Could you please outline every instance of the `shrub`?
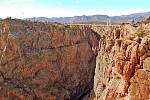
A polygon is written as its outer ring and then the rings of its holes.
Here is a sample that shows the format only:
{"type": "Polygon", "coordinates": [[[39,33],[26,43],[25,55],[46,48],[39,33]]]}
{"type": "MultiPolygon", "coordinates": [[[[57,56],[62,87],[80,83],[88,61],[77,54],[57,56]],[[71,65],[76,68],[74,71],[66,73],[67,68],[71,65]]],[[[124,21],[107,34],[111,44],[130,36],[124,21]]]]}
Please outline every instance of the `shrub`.
{"type": "Polygon", "coordinates": [[[145,30],[144,30],[142,28],[138,29],[135,33],[135,35],[139,37],[143,37],[145,34],[145,30]]]}

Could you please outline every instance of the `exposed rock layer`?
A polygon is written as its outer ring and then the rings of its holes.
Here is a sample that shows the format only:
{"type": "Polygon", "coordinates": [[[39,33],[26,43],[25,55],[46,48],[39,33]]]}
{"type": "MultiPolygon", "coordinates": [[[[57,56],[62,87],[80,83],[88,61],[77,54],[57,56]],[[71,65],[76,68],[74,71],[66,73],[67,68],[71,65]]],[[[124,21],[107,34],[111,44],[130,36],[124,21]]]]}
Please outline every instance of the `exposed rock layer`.
{"type": "Polygon", "coordinates": [[[59,24],[39,23],[35,23],[24,21],[7,19],[1,22],[0,31],[1,29],[0,38],[0,51],[1,49],[0,56],[1,61],[0,72],[0,99],[3,100],[15,100],[13,99],[22,100],[75,100],[79,98],[84,92],[89,90],[93,87],[93,83],[94,71],[96,64],[96,48],[98,45],[99,36],[95,33],[88,27],[68,26],[64,26],[59,24]]]}
{"type": "Polygon", "coordinates": [[[146,24],[140,24],[142,25],[136,28],[129,25],[117,26],[112,26],[110,30],[112,31],[103,30],[99,28],[93,28],[97,31],[101,32],[101,37],[102,37],[100,41],[99,50],[97,58],[97,63],[95,71],[94,84],[95,99],[93,100],[149,100],[150,98],[150,68],[150,37],[149,28],[150,24],[144,25],[146,24]],[[142,37],[136,36],[135,31],[140,28],[145,30],[144,33],[139,33],[142,34],[142,37]]]}
{"type": "MultiPolygon", "coordinates": [[[[34,23],[25,21],[15,20],[6,20],[1,22],[0,31],[1,29],[0,38],[0,76],[0,99],[3,100],[9,99],[30,100],[75,100],[79,99],[93,88],[93,76],[94,78],[94,86],[95,100],[150,100],[150,88],[149,90],[150,80],[150,39],[149,30],[150,24],[144,25],[139,26],[141,27],[134,27],[129,25],[117,26],[106,27],[106,26],[93,27],[79,26],[65,26],[60,24],[40,23],[34,23]],[[143,35],[139,34],[134,34],[136,30],[141,28],[145,30],[143,35]],[[97,62],[95,62],[97,50],[98,50],[97,62]],[[101,41],[99,36],[97,33],[101,34],[101,41]],[[98,43],[99,40],[99,47],[97,49],[98,43]],[[94,75],[94,68],[95,70],[95,78],[94,75]]],[[[85,100],[89,99],[87,96],[85,100]]]]}

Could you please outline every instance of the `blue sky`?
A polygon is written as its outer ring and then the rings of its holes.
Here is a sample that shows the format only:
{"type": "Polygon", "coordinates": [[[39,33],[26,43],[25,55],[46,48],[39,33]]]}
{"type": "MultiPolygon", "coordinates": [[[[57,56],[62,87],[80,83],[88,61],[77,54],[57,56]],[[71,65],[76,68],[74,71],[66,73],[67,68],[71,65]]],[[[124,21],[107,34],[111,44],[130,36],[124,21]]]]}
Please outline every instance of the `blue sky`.
{"type": "Polygon", "coordinates": [[[10,16],[14,18],[34,17],[60,17],[73,16],[88,15],[103,14],[112,16],[123,15],[140,12],[145,12],[150,11],[150,0],[0,0],[0,18],[4,18],[10,16]]]}

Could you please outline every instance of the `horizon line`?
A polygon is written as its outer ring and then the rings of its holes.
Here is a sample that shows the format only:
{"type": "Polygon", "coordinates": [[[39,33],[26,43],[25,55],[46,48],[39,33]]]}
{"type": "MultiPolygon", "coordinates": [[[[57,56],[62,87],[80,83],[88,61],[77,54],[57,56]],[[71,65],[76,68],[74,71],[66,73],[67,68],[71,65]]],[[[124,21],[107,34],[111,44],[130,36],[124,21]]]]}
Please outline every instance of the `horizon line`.
{"type": "Polygon", "coordinates": [[[134,13],[134,12],[127,14],[114,15],[102,14],[83,14],[79,15],[65,16],[58,16],[54,17],[42,16],[36,16],[24,17],[24,14],[23,12],[20,13],[23,13],[23,15],[20,17],[6,16],[8,17],[0,17],[1,19],[5,19],[10,17],[16,19],[14,18],[18,19],[22,19],[33,18],[61,18],[74,17],[88,16],[94,16],[99,15],[111,17],[124,16],[126,16],[134,14],[147,13],[150,13],[150,9],[149,11],[142,11],[136,12],[134,13]]]}

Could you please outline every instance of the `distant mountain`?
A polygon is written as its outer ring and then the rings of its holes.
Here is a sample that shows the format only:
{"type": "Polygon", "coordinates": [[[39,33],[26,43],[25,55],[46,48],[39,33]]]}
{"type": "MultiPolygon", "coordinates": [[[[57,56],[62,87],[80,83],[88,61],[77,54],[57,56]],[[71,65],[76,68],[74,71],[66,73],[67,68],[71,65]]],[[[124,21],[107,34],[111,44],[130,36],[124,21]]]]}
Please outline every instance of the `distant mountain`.
{"type": "Polygon", "coordinates": [[[57,22],[70,23],[81,22],[85,22],[100,21],[101,22],[109,18],[109,16],[105,15],[96,15],[90,16],[82,15],[84,16],[80,16],[68,17],[55,17],[51,18],[41,17],[27,18],[25,19],[27,20],[34,21],[49,22],[57,22]]]}
{"type": "Polygon", "coordinates": [[[54,19],[51,18],[41,17],[34,17],[32,18],[25,18],[25,20],[35,21],[46,22],[56,22],[52,20],[54,19]]]}
{"type": "Polygon", "coordinates": [[[116,16],[111,17],[110,19],[116,22],[131,22],[132,20],[137,21],[141,21],[146,19],[150,16],[150,12],[145,12],[147,13],[136,13],[128,15],[116,16]]]}
{"type": "Polygon", "coordinates": [[[143,20],[149,17],[150,16],[150,12],[145,12],[147,13],[136,13],[128,15],[115,16],[99,15],[86,16],[86,15],[81,16],[67,17],[58,17],[50,18],[42,17],[26,18],[26,20],[34,21],[47,22],[58,22],[67,23],[71,23],[86,22],[107,22],[108,18],[111,22],[118,22],[116,23],[125,22],[131,22],[132,20],[139,21],[143,20]]]}

